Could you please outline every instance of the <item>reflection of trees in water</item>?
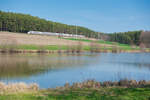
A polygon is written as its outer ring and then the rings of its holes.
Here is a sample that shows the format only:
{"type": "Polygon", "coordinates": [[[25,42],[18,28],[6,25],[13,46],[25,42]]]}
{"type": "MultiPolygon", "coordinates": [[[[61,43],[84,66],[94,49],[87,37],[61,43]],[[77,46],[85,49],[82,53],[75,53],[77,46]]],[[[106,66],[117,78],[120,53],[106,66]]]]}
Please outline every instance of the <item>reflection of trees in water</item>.
{"type": "Polygon", "coordinates": [[[34,75],[46,72],[50,70],[57,69],[65,68],[66,67],[70,67],[79,66],[88,62],[89,61],[86,61],[77,56],[72,57],[71,55],[70,57],[64,56],[32,56],[28,56],[22,55],[24,56],[14,55],[0,55],[0,78],[4,78],[21,77],[27,77],[33,75],[34,75]]]}
{"type": "Polygon", "coordinates": [[[123,67],[129,66],[137,68],[146,68],[150,69],[150,64],[149,60],[150,54],[148,53],[123,53],[119,54],[113,54],[109,56],[106,58],[104,58],[104,56],[101,57],[104,59],[107,59],[107,62],[112,63],[112,65],[117,64],[120,66],[125,66],[123,67]]]}
{"type": "Polygon", "coordinates": [[[31,75],[40,73],[44,71],[45,70],[40,69],[39,66],[34,65],[30,65],[28,62],[28,60],[23,58],[22,60],[22,58],[18,58],[18,59],[14,57],[5,57],[1,58],[0,56],[0,77],[3,78],[18,77],[27,77],[31,75]]]}
{"type": "Polygon", "coordinates": [[[145,67],[149,68],[150,70],[150,64],[148,63],[144,63],[140,62],[142,63],[138,62],[140,63],[122,63],[130,66],[133,65],[140,68],[145,67]]]}
{"type": "MultiPolygon", "coordinates": [[[[117,62],[119,65],[120,63],[120,67],[122,65],[135,67],[138,68],[148,68],[150,71],[150,63],[138,62],[117,62]]],[[[112,61],[111,63],[113,63],[112,61]]],[[[116,63],[116,62],[115,62],[115,63],[116,63]]]]}

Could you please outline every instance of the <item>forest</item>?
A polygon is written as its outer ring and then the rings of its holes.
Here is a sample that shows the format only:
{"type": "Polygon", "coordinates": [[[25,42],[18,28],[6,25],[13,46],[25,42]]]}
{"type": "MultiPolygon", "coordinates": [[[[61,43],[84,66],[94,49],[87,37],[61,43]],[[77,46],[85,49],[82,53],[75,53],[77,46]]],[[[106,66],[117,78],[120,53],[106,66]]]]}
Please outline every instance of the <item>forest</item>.
{"type": "Polygon", "coordinates": [[[127,32],[120,32],[116,33],[108,34],[109,36],[108,40],[110,41],[117,42],[124,44],[137,45],[141,44],[140,43],[140,36],[142,32],[143,31],[129,31],[127,32]]]}
{"type": "Polygon", "coordinates": [[[91,37],[95,38],[98,37],[97,32],[91,30],[87,28],[79,26],[69,25],[56,22],[50,21],[36,17],[26,14],[17,13],[7,12],[0,11],[0,31],[7,31],[12,32],[27,33],[29,31],[39,31],[46,32],[61,33],[76,34],[81,35],[85,35],[87,37],[91,37]]]}

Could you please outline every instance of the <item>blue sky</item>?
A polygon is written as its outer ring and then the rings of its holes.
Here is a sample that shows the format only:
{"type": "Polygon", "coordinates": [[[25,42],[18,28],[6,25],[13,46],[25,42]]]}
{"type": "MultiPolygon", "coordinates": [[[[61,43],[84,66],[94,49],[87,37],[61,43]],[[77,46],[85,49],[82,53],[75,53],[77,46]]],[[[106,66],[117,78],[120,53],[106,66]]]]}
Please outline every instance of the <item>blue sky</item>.
{"type": "Polygon", "coordinates": [[[120,32],[136,30],[150,30],[150,0],[0,0],[0,10],[5,11],[15,12],[28,14],[49,20],[63,23],[67,24],[83,26],[99,32],[120,32]]]}

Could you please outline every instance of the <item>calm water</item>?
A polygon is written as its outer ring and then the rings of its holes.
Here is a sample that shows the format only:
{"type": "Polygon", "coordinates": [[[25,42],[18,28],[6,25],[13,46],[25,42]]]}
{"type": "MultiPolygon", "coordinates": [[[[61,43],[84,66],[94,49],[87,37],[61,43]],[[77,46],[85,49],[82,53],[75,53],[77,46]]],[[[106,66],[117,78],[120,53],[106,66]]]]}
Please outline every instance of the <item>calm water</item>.
{"type": "Polygon", "coordinates": [[[98,81],[116,81],[118,80],[128,78],[126,79],[143,80],[150,80],[150,53],[122,53],[118,54],[106,53],[98,53],[97,54],[93,54],[71,55],[64,55],[52,54],[46,55],[28,54],[22,55],[24,54],[15,54],[11,55],[5,54],[0,54],[0,81],[7,82],[5,83],[16,82],[35,83],[39,84],[41,88],[47,88],[51,87],[52,88],[58,86],[62,86],[67,82],[71,83],[76,82],[81,82],[85,80],[92,79],[94,79],[98,81]]]}

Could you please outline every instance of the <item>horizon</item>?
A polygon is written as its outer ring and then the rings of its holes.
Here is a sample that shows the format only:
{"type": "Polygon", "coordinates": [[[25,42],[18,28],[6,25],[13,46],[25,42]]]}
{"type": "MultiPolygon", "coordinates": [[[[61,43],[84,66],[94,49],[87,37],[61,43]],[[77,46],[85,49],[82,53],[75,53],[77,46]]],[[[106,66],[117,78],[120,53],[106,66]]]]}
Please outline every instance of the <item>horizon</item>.
{"type": "Polygon", "coordinates": [[[38,16],[39,18],[43,18],[50,21],[57,22],[70,25],[75,25],[85,27],[98,32],[108,33],[121,32],[134,31],[139,30],[143,30],[147,31],[150,30],[150,19],[149,21],[150,15],[149,11],[150,7],[149,8],[150,1],[148,0],[141,0],[143,1],[137,0],[128,0],[124,1],[118,0],[114,1],[114,0],[103,0],[91,0],[93,1],[88,0],[84,0],[80,1],[80,0],[73,1],[65,0],[57,2],[59,0],[43,0],[46,2],[39,1],[34,4],[35,0],[32,0],[28,2],[24,0],[18,1],[20,0],[12,0],[14,1],[8,0],[2,0],[0,6],[0,10],[6,12],[12,12],[16,13],[29,14],[33,16],[38,16]]]}

